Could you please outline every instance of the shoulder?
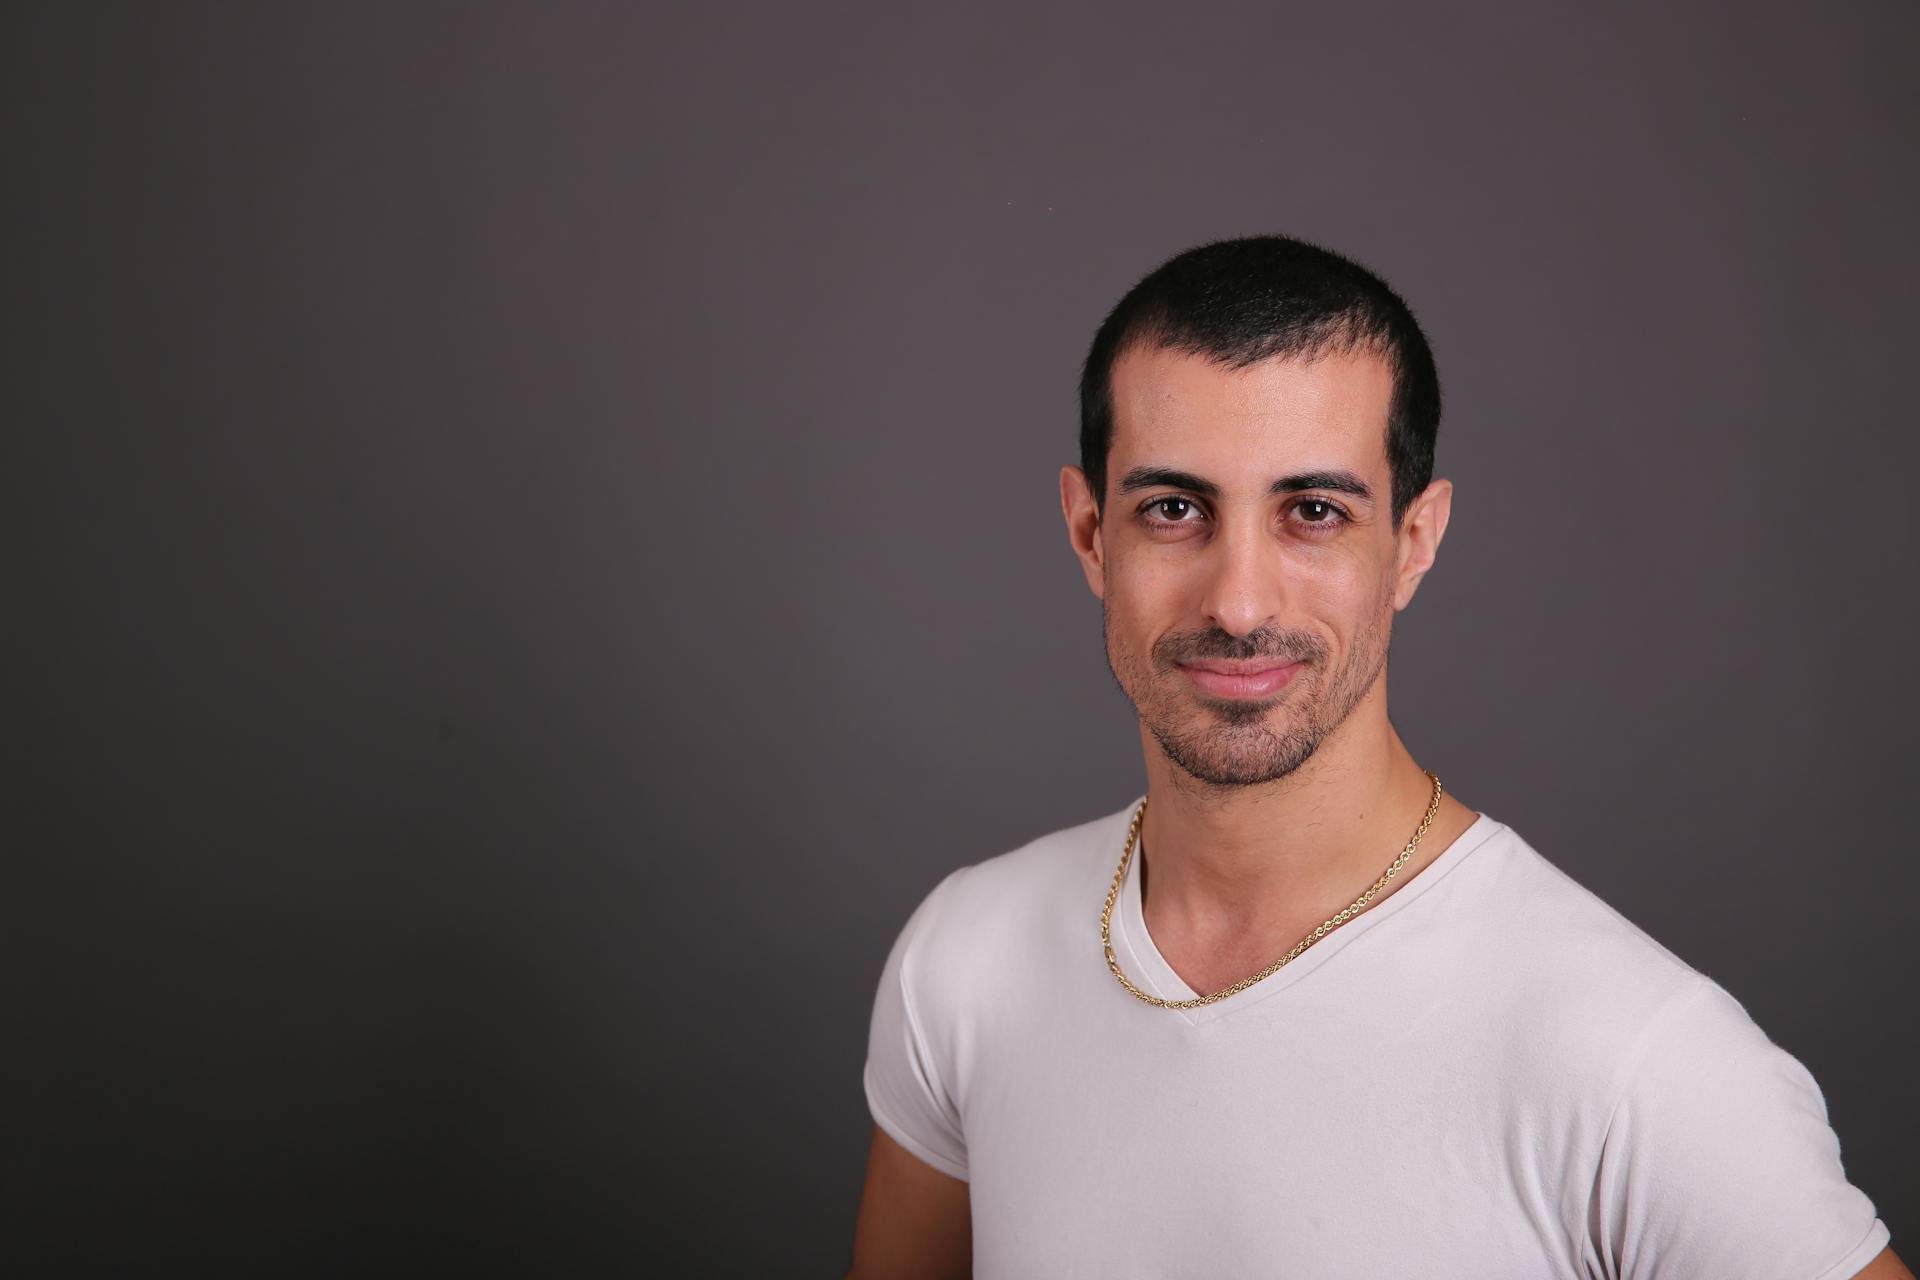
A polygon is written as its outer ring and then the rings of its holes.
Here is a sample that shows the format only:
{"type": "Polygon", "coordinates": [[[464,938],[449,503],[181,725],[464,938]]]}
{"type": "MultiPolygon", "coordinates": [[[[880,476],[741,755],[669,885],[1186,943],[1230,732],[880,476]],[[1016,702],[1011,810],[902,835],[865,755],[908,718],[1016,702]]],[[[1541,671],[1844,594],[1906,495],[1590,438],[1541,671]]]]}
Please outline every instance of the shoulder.
{"type": "Polygon", "coordinates": [[[980,925],[1037,907],[1047,912],[1063,897],[1085,908],[1083,889],[1090,877],[1101,883],[1103,892],[1117,867],[1132,816],[1139,803],[1137,799],[1118,810],[1037,837],[1020,846],[959,869],[947,881],[948,910],[980,925]]]}
{"type": "Polygon", "coordinates": [[[1638,1024],[1688,997],[1704,978],[1696,968],[1547,858],[1513,828],[1500,824],[1475,858],[1472,911],[1495,961],[1518,977],[1518,990],[1559,1006],[1576,1005],[1583,1019],[1619,1017],[1638,1024]]]}
{"type": "Polygon", "coordinates": [[[1512,828],[1500,824],[1448,879],[1441,910],[1422,913],[1432,937],[1422,939],[1422,952],[1434,961],[1431,981],[1475,1008],[1469,1016],[1481,1041],[1507,1064],[1512,1080],[1536,1082],[1538,1099],[1578,1110],[1586,1122],[1602,1123],[1652,1045],[1677,1020],[1710,1014],[1696,1029],[1720,1035],[1730,1048],[1751,1042],[1745,1011],[1705,975],[1547,858],[1512,828]]]}
{"type": "Polygon", "coordinates": [[[1564,1208],[1606,1263],[1606,1274],[1761,1274],[1852,1275],[1887,1239],[1870,1200],[1847,1180],[1819,1086],[1803,1064],[1769,1038],[1733,993],[1669,949],[1503,826],[1476,852],[1448,906],[1459,908],[1448,948],[1481,991],[1497,993],[1481,1027],[1513,1080],[1550,1113],[1551,1130],[1569,1135],[1564,1165],[1581,1194],[1564,1208]]]}
{"type": "Polygon", "coordinates": [[[1793,1275],[1852,1276],[1887,1242],[1888,1234],[1868,1196],[1849,1181],[1823,1093],[1806,1066],[1762,1032],[1735,996],[1704,975],[1700,975],[1646,1030],[1628,1061],[1609,1115],[1585,1216],[1591,1242],[1625,1277],[1651,1273],[1656,1259],[1662,1274],[1757,1274],[1776,1266],[1793,1275]]]}
{"type": "Polygon", "coordinates": [[[1041,835],[1020,846],[951,871],[925,897],[901,934],[902,964],[922,986],[960,988],[1032,972],[1054,945],[1083,945],[1094,932],[1137,800],[1119,810],[1041,835]]]}

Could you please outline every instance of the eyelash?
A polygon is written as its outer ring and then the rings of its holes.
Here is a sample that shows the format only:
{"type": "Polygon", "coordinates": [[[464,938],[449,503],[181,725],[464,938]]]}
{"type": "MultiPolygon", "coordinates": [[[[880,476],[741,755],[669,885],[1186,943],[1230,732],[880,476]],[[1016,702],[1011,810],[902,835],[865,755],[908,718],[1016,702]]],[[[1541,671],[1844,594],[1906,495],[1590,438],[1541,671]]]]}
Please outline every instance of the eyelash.
{"type": "MultiPolygon", "coordinates": [[[[1319,497],[1303,497],[1290,504],[1289,510],[1304,504],[1313,504],[1325,507],[1333,514],[1333,518],[1298,522],[1307,530],[1310,537],[1321,536],[1344,527],[1351,519],[1350,514],[1333,501],[1319,497]]],[[[1146,501],[1138,511],[1143,517],[1156,508],[1174,502],[1184,503],[1197,510],[1200,506],[1195,500],[1178,495],[1166,495],[1146,501]]],[[[1146,520],[1150,529],[1172,528],[1198,522],[1181,518],[1181,520],[1146,520]]]]}

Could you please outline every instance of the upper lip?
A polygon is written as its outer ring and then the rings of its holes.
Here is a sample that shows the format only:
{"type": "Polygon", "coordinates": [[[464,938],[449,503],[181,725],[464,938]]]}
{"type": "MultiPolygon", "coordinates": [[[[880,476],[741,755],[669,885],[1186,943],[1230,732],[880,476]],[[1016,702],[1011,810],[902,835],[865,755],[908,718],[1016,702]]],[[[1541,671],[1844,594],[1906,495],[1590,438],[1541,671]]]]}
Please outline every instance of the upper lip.
{"type": "Polygon", "coordinates": [[[1203,670],[1225,675],[1240,676],[1254,675],[1295,664],[1295,660],[1258,658],[1245,660],[1222,660],[1212,659],[1183,663],[1186,667],[1203,670]]]}

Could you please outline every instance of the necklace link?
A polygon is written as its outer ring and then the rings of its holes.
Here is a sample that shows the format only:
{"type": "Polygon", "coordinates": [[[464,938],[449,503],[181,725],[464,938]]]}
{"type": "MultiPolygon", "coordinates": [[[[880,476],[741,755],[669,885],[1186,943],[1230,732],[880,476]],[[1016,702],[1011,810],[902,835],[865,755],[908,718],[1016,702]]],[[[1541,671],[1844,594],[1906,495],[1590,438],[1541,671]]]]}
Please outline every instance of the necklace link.
{"type": "Polygon", "coordinates": [[[1109,969],[1128,992],[1145,1003],[1167,1009],[1189,1009],[1210,1005],[1247,989],[1279,971],[1320,940],[1361,913],[1402,868],[1415,851],[1438,811],[1442,793],[1441,779],[1432,770],[1423,770],[1432,781],[1432,795],[1426,812],[1415,833],[1385,872],[1350,904],[1311,931],[1288,952],[1266,968],[1219,991],[1187,1000],[1167,1000],[1142,991],[1123,973],[1111,943],[1111,917],[1139,836],[1148,800],[1142,800],[1133,817],[1126,842],[1100,917],[1100,934],[1109,969]]]}

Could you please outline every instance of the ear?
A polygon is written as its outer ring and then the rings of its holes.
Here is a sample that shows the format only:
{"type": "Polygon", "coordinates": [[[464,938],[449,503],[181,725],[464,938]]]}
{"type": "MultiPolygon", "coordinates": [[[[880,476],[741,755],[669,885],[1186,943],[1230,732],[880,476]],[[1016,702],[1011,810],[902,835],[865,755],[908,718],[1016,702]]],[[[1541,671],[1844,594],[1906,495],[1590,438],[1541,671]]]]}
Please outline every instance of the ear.
{"type": "Polygon", "coordinates": [[[1396,580],[1394,591],[1394,610],[1403,610],[1410,604],[1421,581],[1433,564],[1450,517],[1452,482],[1442,478],[1433,482],[1410,505],[1397,536],[1396,580]]]}
{"type": "Polygon", "coordinates": [[[1061,502],[1070,542],[1095,597],[1104,599],[1105,559],[1099,512],[1088,478],[1078,466],[1068,465],[1060,473],[1061,502]]]}

